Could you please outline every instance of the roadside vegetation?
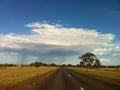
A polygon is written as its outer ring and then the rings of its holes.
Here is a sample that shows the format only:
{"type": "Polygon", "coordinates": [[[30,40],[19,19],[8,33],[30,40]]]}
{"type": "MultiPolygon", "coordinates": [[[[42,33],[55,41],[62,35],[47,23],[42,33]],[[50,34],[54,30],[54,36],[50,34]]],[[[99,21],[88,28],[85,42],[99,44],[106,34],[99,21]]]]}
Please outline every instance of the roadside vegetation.
{"type": "Polygon", "coordinates": [[[38,68],[34,67],[6,67],[8,68],[4,67],[1,67],[0,70],[0,87],[9,86],[11,86],[23,81],[29,79],[40,75],[44,73],[51,72],[49,71],[53,71],[57,68],[55,67],[44,67],[42,66],[38,68]]]}
{"type": "Polygon", "coordinates": [[[86,53],[78,57],[79,60],[80,58],[80,63],[76,66],[68,65],[70,66],[66,68],[71,69],[81,74],[83,74],[94,78],[101,79],[108,81],[110,81],[118,84],[119,82],[120,84],[120,65],[116,66],[105,66],[101,65],[101,63],[99,59],[97,59],[97,56],[95,54],[91,53],[87,52],[89,53],[86,53]]]}
{"type": "Polygon", "coordinates": [[[93,68],[88,70],[90,71],[86,71],[86,68],[80,68],[76,67],[78,68],[74,67],[75,68],[71,67],[73,68],[68,68],[71,69],[79,73],[81,73],[85,75],[86,75],[99,79],[109,81],[115,83],[120,84],[120,68],[93,68]]]}
{"type": "Polygon", "coordinates": [[[78,57],[80,60],[81,58],[80,65],[82,67],[86,67],[87,69],[88,72],[88,69],[94,67],[95,68],[99,68],[101,65],[99,58],[98,60],[95,54],[91,53],[87,52],[89,53],[86,53],[78,57]]]}

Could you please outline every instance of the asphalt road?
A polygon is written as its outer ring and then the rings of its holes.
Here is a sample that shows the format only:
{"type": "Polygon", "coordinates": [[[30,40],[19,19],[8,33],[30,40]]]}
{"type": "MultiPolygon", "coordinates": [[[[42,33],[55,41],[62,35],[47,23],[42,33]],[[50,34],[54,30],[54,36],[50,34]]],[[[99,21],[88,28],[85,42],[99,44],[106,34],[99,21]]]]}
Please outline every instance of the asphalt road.
{"type": "Polygon", "coordinates": [[[48,77],[44,79],[44,80],[37,83],[32,87],[32,90],[120,90],[120,86],[118,85],[114,85],[116,84],[111,83],[96,79],[87,75],[82,74],[75,72],[74,71],[62,68],[60,68],[57,70],[52,74],[48,77]]]}

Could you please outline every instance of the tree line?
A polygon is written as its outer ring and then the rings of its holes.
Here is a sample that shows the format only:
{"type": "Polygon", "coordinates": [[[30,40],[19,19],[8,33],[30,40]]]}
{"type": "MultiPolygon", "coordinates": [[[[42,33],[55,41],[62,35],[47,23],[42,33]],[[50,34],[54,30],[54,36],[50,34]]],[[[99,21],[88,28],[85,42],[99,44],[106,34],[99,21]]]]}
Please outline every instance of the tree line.
{"type": "Polygon", "coordinates": [[[106,68],[104,67],[113,68],[119,68],[120,66],[120,65],[116,66],[107,66],[101,65],[101,63],[99,59],[97,58],[95,54],[91,53],[87,52],[89,53],[86,53],[78,57],[79,60],[80,58],[80,60],[79,64],[75,65],[69,64],[65,64],[59,65],[54,63],[48,64],[40,62],[35,62],[28,64],[10,64],[4,63],[6,64],[0,64],[0,67],[23,67],[32,66],[36,67],[45,66],[49,66],[60,67],[58,66],[67,67],[83,67],[87,68],[87,70],[90,68],[97,68],[101,67],[106,68]]]}

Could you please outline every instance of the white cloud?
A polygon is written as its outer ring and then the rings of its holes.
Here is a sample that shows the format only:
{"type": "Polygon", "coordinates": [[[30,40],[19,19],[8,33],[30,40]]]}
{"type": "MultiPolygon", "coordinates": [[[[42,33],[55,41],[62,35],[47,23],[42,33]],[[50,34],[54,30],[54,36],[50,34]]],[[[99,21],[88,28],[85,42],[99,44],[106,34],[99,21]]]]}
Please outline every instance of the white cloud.
{"type": "MultiPolygon", "coordinates": [[[[107,53],[107,50],[110,51],[109,52],[113,50],[107,48],[107,49],[105,48],[99,48],[100,47],[109,47],[108,41],[109,42],[111,42],[114,38],[115,35],[110,33],[104,34],[100,33],[95,30],[91,30],[80,28],[67,28],[57,24],[51,24],[44,22],[42,23],[38,22],[34,22],[26,25],[24,26],[31,28],[31,31],[32,33],[28,35],[14,35],[13,33],[7,34],[6,35],[2,34],[0,36],[0,43],[1,41],[0,48],[0,53],[5,52],[11,52],[20,53],[24,58],[26,54],[27,55],[34,55],[34,57],[38,57],[41,59],[46,59],[47,61],[48,57],[50,57],[52,61],[52,57],[55,61],[56,58],[62,58],[68,56],[72,56],[82,54],[82,53],[94,50],[94,52],[100,55],[107,53]],[[99,49],[95,49],[96,48],[98,48],[99,49]]],[[[117,54],[120,50],[117,52],[117,48],[118,49],[120,48],[117,46],[116,52],[117,54]]],[[[114,56],[116,55],[115,53],[114,56]]]]}
{"type": "Polygon", "coordinates": [[[105,58],[101,58],[100,61],[101,62],[109,62],[109,60],[105,58]]]}
{"type": "Polygon", "coordinates": [[[28,24],[25,26],[32,28],[32,32],[37,34],[30,35],[25,37],[26,38],[31,39],[29,40],[34,39],[34,41],[41,43],[55,45],[73,46],[76,45],[95,45],[93,46],[98,45],[96,46],[101,45],[107,45],[107,42],[111,42],[112,39],[113,41],[114,35],[112,34],[102,34],[94,30],[90,30],[78,28],[67,28],[63,27],[60,25],[54,25],[46,23],[41,23],[35,22],[33,23],[28,24]]]}
{"type": "Polygon", "coordinates": [[[120,44],[116,43],[118,44],[111,44],[108,46],[106,46],[102,48],[97,48],[93,50],[93,54],[94,53],[100,58],[101,62],[105,62],[104,63],[106,62],[107,65],[109,61],[111,65],[120,65],[120,44]]]}
{"type": "Polygon", "coordinates": [[[101,55],[102,57],[102,55],[106,56],[104,55],[111,56],[115,57],[120,55],[120,44],[113,44],[108,46],[107,46],[103,48],[100,48],[94,49],[94,53],[98,54],[96,55],[101,55]]]}

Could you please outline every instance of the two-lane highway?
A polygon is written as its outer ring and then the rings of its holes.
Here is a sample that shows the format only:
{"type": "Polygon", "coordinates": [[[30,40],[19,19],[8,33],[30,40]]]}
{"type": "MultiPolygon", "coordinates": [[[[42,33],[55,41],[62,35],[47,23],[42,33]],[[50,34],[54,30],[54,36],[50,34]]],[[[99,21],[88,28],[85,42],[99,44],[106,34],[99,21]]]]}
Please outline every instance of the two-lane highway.
{"type": "Polygon", "coordinates": [[[57,70],[51,75],[44,80],[42,81],[39,82],[41,83],[37,83],[34,87],[31,88],[34,90],[120,90],[120,86],[100,80],[94,78],[86,75],[75,72],[71,70],[66,69],[61,67],[62,68],[60,68],[57,70]]]}

